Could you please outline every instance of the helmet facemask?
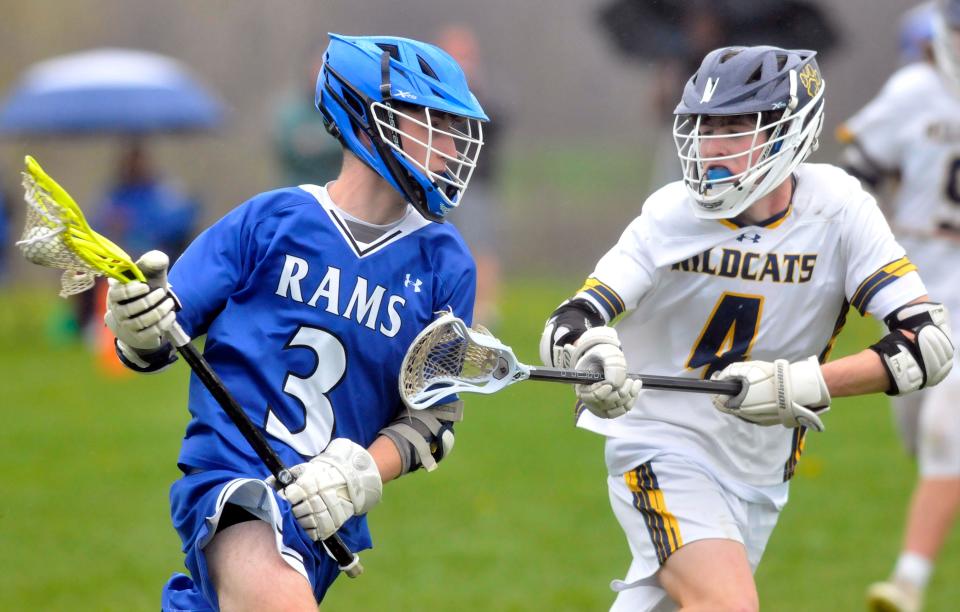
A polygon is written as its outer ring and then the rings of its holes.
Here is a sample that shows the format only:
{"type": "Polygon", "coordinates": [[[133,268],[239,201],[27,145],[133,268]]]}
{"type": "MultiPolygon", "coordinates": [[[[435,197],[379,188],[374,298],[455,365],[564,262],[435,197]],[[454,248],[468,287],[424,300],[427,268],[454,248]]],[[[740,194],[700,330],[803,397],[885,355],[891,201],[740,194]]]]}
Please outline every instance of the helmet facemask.
{"type": "Polygon", "coordinates": [[[720,134],[702,134],[703,124],[710,115],[676,115],[673,132],[683,174],[683,181],[694,203],[694,212],[699,218],[734,218],[780,185],[807,156],[817,148],[819,134],[823,124],[822,84],[813,99],[797,111],[798,100],[796,92],[798,76],[792,70],[790,99],[781,113],[768,111],[745,114],[751,116],[752,129],[740,132],[720,134]],[[732,154],[706,157],[701,154],[704,143],[735,139],[750,138],[750,147],[732,154]],[[746,159],[745,169],[735,174],[729,171],[730,160],[746,159]]]}
{"type": "Polygon", "coordinates": [[[479,120],[452,115],[431,108],[373,102],[371,106],[375,124],[381,141],[394,151],[399,160],[423,190],[435,190],[440,199],[439,210],[431,208],[430,212],[440,218],[458,205],[466,190],[476,165],[483,142],[482,124],[479,120]],[[450,138],[454,145],[455,155],[443,151],[435,145],[442,138],[450,138]],[[420,129],[419,135],[403,131],[399,124],[399,117],[420,129]],[[446,128],[433,126],[437,119],[446,124],[446,128]],[[437,160],[442,160],[443,168],[437,168],[437,160]],[[422,109],[423,113],[415,112],[422,109]]]}

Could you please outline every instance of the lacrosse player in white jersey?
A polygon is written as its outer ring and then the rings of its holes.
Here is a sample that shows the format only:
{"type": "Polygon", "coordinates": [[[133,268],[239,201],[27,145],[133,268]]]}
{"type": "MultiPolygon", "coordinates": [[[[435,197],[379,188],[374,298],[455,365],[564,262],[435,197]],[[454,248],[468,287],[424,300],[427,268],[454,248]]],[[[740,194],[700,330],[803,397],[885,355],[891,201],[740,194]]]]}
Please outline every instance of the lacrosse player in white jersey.
{"type": "Polygon", "coordinates": [[[603,368],[605,381],[576,387],[579,426],[606,436],[609,497],[634,557],[624,580],[614,580],[615,610],[757,610],[760,604],[752,576],[779,515],[808,430],[820,431],[832,397],[889,391],[899,395],[939,383],[952,367],[953,346],[944,306],[931,301],[917,271],[891,233],[874,200],[854,178],[832,165],[800,164],[815,149],[823,121],[824,83],[813,51],[760,47],[728,47],[710,52],[686,86],[675,114],[674,133],[684,178],[655,192],[578,292],[550,315],[541,342],[541,358],[557,367],[603,368]],[[632,370],[659,374],[744,380],[744,390],[737,397],[669,394],[641,388],[640,382],[625,378],[627,362],[632,370]],[[826,362],[851,306],[886,322],[890,333],[858,354],[826,362]],[[616,329],[609,324],[624,314],[616,329]]]}
{"type": "MultiPolygon", "coordinates": [[[[960,49],[956,46],[960,40],[960,0],[925,8],[930,37],[925,60],[909,64],[894,73],[877,96],[838,130],[838,137],[847,144],[843,161],[850,171],[872,187],[892,186],[889,178],[900,177],[891,194],[888,213],[896,235],[918,267],[930,291],[949,307],[954,330],[960,322],[960,285],[957,281],[960,264],[960,49]]],[[[937,556],[960,510],[960,369],[956,370],[937,388],[893,400],[895,420],[907,450],[917,458],[919,477],[910,505],[901,552],[889,580],[871,585],[866,595],[871,609],[909,612],[921,609],[923,594],[937,556]]]]}

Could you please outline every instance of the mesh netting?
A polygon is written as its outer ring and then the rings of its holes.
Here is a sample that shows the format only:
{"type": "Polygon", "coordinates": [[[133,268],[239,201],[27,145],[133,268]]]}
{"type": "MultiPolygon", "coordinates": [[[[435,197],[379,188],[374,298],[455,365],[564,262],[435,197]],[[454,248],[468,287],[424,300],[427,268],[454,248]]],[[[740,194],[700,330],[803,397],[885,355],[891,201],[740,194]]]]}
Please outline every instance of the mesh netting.
{"type": "MultiPolygon", "coordinates": [[[[466,337],[455,321],[440,325],[418,339],[408,352],[401,375],[401,382],[404,396],[410,398],[436,385],[444,386],[453,382],[482,385],[490,380],[504,364],[499,351],[472,342],[470,338],[466,337]]],[[[486,329],[473,329],[473,333],[490,334],[486,329]]]]}
{"type": "Polygon", "coordinates": [[[68,247],[65,237],[70,230],[69,223],[69,216],[31,176],[25,173],[23,177],[24,197],[27,204],[27,210],[24,230],[20,240],[16,243],[25,259],[35,264],[62,270],[60,297],[65,297],[82,292],[92,287],[97,273],[68,247]]]}

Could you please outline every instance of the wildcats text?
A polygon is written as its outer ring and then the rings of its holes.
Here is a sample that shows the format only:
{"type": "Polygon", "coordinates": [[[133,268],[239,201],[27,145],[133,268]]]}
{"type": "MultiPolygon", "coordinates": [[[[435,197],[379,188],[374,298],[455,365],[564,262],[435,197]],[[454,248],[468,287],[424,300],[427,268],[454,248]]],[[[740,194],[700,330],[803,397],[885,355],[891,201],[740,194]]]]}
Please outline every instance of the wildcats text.
{"type": "Polygon", "coordinates": [[[806,283],[812,278],[817,259],[817,254],[795,254],[761,253],[730,248],[709,249],[695,256],[672,265],[670,270],[708,274],[722,277],[735,278],[760,282],[791,283],[806,283]]]}

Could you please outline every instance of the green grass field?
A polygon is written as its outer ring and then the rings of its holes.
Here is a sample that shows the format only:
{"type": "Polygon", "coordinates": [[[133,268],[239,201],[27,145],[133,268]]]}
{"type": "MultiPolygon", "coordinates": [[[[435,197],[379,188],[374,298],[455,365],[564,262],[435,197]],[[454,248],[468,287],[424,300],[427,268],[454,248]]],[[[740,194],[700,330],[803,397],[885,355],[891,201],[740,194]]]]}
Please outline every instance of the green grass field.
{"type": "MultiPolygon", "coordinates": [[[[7,290],[0,298],[0,363],[4,427],[0,428],[0,491],[0,610],[156,610],[162,583],[182,566],[178,538],[168,523],[167,490],[176,475],[175,459],[187,414],[184,403],[188,370],[180,364],[162,375],[106,379],[84,347],[51,343],[47,324],[58,303],[50,292],[7,290]]],[[[383,504],[370,513],[376,548],[363,554],[368,573],[358,580],[339,579],[323,609],[374,610],[602,610],[610,605],[609,580],[624,575],[630,556],[607,504],[601,438],[572,427],[570,389],[526,382],[492,397],[469,397],[466,421],[458,428],[456,452],[435,474],[416,473],[386,487],[383,504]]],[[[895,439],[884,396],[836,402],[823,435],[811,435],[787,506],[757,576],[763,609],[780,611],[859,610],[865,585],[886,575],[897,554],[905,505],[914,480],[914,467],[895,439]]],[[[505,293],[504,323],[497,333],[526,362],[536,362],[536,344],[543,318],[576,282],[575,278],[565,285],[534,281],[512,282],[505,293]]],[[[960,596],[960,530],[955,530],[937,569],[930,591],[929,610],[953,610],[960,596]]],[[[874,334],[873,324],[854,319],[843,334],[838,354],[864,346],[874,334]]]]}

